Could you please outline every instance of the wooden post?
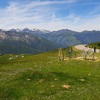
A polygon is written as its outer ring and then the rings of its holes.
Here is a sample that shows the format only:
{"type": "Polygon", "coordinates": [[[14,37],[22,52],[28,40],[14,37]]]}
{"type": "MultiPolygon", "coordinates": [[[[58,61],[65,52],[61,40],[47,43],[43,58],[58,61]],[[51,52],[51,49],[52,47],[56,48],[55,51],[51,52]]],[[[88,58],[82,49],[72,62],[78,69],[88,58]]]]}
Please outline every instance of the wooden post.
{"type": "Polygon", "coordinates": [[[62,53],[62,49],[60,47],[58,50],[58,59],[60,60],[64,60],[64,54],[62,53]]]}
{"type": "Polygon", "coordinates": [[[94,53],[96,53],[96,47],[94,47],[94,53]]]}

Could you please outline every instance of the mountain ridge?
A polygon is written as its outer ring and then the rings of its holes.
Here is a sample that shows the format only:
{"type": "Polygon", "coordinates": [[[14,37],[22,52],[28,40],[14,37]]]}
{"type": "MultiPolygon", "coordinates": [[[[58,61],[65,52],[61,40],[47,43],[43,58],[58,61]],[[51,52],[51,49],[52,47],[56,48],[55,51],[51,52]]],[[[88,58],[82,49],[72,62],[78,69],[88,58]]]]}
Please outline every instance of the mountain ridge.
{"type": "MultiPolygon", "coordinates": [[[[73,31],[68,29],[64,29],[56,31],[43,30],[39,29],[32,29],[26,28],[22,29],[12,29],[5,31],[7,30],[0,29],[0,45],[2,45],[1,48],[3,45],[7,45],[4,48],[8,46],[9,44],[10,46],[9,48],[15,47],[14,48],[16,47],[13,46],[17,44],[18,48],[17,47],[15,51],[23,46],[24,44],[24,49],[28,48],[26,49],[28,50],[25,50],[29,52],[23,52],[25,51],[23,50],[20,51],[24,51],[20,53],[39,53],[47,51],[56,49],[60,47],[64,48],[66,47],[82,44],[86,44],[95,42],[99,42],[100,40],[100,31],[94,31],[96,30],[91,31],[87,31],[87,30],[80,32],[73,31]]],[[[0,53],[2,51],[1,49],[0,53]]],[[[13,52],[15,53],[17,52],[13,52]]]]}
{"type": "Polygon", "coordinates": [[[48,51],[57,49],[58,47],[58,46],[50,41],[47,40],[40,37],[35,36],[35,35],[24,32],[7,31],[6,31],[0,31],[0,53],[32,53],[34,54],[48,51]]]}

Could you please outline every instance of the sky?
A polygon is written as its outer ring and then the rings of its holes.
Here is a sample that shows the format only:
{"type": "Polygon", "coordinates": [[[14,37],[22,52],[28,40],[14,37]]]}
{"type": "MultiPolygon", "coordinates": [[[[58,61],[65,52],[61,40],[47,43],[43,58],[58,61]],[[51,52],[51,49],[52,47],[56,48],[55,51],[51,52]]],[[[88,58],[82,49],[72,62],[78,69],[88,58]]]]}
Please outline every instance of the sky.
{"type": "Polygon", "coordinates": [[[57,30],[64,29],[68,29],[76,31],[80,31],[89,30],[89,31],[94,30],[100,30],[100,0],[0,0],[0,29],[6,29],[6,30],[14,28],[19,28],[21,29],[26,27],[30,29],[35,29],[33,28],[39,29],[43,29],[52,31],[57,30]]]}

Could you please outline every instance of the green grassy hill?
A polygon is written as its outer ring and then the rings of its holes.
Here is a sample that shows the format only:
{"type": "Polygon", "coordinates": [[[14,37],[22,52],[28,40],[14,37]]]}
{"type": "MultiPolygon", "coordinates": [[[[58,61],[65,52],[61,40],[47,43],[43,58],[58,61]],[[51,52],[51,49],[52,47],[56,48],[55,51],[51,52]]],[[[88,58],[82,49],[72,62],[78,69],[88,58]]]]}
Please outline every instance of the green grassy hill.
{"type": "Polygon", "coordinates": [[[86,46],[92,47],[91,48],[95,47],[99,49],[100,49],[100,42],[95,42],[97,43],[92,43],[86,46]]]}
{"type": "MultiPolygon", "coordinates": [[[[77,60],[75,59],[68,59],[64,61],[59,61],[57,57],[57,51],[51,51],[53,52],[49,52],[36,55],[22,55],[24,54],[16,55],[4,55],[0,56],[0,100],[100,100],[100,61],[77,60]]],[[[66,49],[64,49],[65,54],[66,53],[66,49]]],[[[78,53],[81,51],[77,51],[78,53]]]]}

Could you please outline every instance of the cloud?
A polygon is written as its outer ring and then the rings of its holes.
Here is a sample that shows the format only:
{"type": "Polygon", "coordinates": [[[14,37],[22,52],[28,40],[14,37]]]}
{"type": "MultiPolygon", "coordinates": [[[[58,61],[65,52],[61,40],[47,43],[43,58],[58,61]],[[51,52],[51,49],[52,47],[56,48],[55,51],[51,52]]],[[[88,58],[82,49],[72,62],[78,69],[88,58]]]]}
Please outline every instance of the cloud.
{"type": "Polygon", "coordinates": [[[30,2],[26,3],[28,2],[24,2],[23,6],[21,3],[17,2],[11,2],[8,4],[10,5],[5,8],[0,10],[1,15],[0,16],[0,23],[3,23],[0,26],[2,28],[7,28],[11,27],[15,25],[15,26],[19,26],[20,28],[20,25],[25,24],[25,25],[30,24],[30,25],[33,24],[40,23],[44,23],[51,19],[52,19],[52,13],[55,12],[56,9],[51,6],[52,4],[71,3],[75,1],[75,0],[64,0],[60,1],[46,1],[42,2],[40,1],[30,2]]]}
{"type": "Polygon", "coordinates": [[[100,15],[86,19],[81,19],[81,23],[75,27],[74,26],[75,29],[80,31],[87,30],[100,30],[100,26],[99,28],[100,24],[100,15]]]}
{"type": "MultiPolygon", "coordinates": [[[[33,2],[33,0],[29,0],[32,2],[28,2],[30,1],[28,0],[25,2],[21,2],[23,3],[17,1],[15,2],[9,2],[9,5],[5,8],[0,9],[0,28],[6,29],[17,28],[25,28],[23,27],[33,28],[46,29],[51,30],[66,29],[70,29],[78,31],[83,31],[85,29],[89,30],[96,29],[100,26],[100,15],[96,14],[98,15],[93,17],[92,16],[88,18],[71,12],[68,13],[67,5],[68,7],[69,5],[74,3],[78,1],[76,0],[43,0],[37,0],[33,2]],[[62,16],[63,13],[61,12],[64,12],[64,16],[62,16]],[[66,8],[65,6],[62,6],[66,4],[66,8]],[[61,6],[56,6],[59,5],[61,6]],[[65,9],[64,11],[62,10],[65,9]]],[[[94,11],[95,13],[95,8],[94,11]]]]}

